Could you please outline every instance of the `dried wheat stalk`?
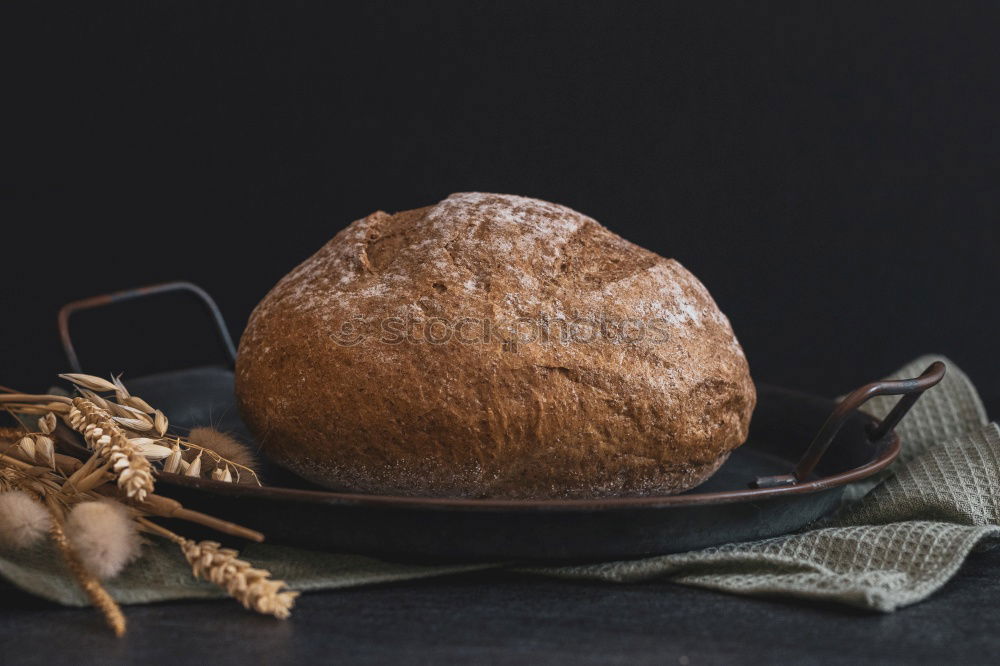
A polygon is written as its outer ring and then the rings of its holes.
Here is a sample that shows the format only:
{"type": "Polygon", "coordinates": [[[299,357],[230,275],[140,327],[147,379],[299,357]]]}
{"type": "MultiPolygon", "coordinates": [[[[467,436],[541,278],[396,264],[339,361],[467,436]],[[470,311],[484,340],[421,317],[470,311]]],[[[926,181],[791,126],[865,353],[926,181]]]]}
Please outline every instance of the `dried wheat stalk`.
{"type": "Polygon", "coordinates": [[[254,568],[249,562],[239,559],[239,551],[222,547],[220,543],[212,541],[197,542],[180,536],[148,520],[140,519],[140,524],[148,530],[170,540],[178,545],[191,567],[193,574],[224,589],[228,595],[239,601],[245,608],[281,619],[287,619],[299,593],[288,589],[284,581],[271,579],[271,574],[267,570],[254,568]]]}
{"type": "Polygon", "coordinates": [[[95,453],[106,461],[117,478],[117,484],[125,493],[128,498],[142,502],[147,495],[153,491],[153,477],[150,463],[136,448],[116,422],[115,418],[88,398],[77,397],[72,400],[73,407],[67,416],[67,421],[71,427],[80,432],[95,453]]]}
{"type": "Polygon", "coordinates": [[[268,571],[254,568],[248,562],[238,559],[238,551],[221,547],[219,543],[211,541],[194,542],[183,538],[179,544],[195,575],[211,582],[225,589],[229,595],[241,602],[245,608],[264,614],[269,614],[281,619],[287,619],[298,593],[287,589],[284,581],[272,580],[268,571]]]}

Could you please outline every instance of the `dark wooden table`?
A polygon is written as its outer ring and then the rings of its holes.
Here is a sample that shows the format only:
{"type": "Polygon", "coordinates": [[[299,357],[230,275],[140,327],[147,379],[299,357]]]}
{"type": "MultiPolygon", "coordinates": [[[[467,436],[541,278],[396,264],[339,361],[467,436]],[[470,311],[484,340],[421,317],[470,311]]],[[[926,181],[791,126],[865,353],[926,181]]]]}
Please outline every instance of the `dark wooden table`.
{"type": "Polygon", "coordinates": [[[131,628],[125,639],[114,640],[94,611],[59,608],[5,587],[0,590],[0,665],[26,664],[211,664],[450,664],[701,664],[792,661],[797,664],[918,663],[996,663],[1000,656],[1000,550],[974,553],[957,577],[929,601],[886,615],[815,603],[737,597],[664,583],[621,585],[557,581],[495,573],[311,594],[301,598],[291,621],[280,622],[252,615],[230,602],[170,603],[126,608],[131,628]]]}

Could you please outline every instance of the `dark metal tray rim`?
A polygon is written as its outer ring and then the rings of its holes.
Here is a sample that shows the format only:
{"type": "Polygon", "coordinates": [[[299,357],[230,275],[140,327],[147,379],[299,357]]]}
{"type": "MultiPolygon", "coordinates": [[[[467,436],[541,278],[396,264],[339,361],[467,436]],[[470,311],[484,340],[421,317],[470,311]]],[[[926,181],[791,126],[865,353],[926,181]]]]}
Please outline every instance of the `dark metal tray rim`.
{"type": "MultiPolygon", "coordinates": [[[[464,498],[382,495],[266,486],[240,485],[161,472],[157,475],[163,482],[232,497],[252,497],[265,500],[361,506],[466,511],[574,511],[652,509],[696,505],[715,505],[759,500],[784,495],[813,493],[845,485],[870,477],[889,466],[899,455],[902,441],[894,431],[876,444],[873,458],[868,463],[836,474],[798,483],[794,485],[703,493],[692,493],[663,496],[522,500],[516,499],[464,498]]],[[[880,423],[876,418],[865,415],[873,427],[880,423]]]]}

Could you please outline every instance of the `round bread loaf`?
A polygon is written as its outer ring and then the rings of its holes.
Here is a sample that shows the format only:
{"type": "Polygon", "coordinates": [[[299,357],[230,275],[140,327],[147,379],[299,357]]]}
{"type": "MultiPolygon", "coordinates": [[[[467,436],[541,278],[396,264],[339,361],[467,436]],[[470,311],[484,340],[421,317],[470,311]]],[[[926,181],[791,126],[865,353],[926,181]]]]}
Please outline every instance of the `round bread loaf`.
{"type": "Polygon", "coordinates": [[[728,322],[702,284],[680,264],[627,242],[590,218],[565,207],[518,196],[462,192],[429,207],[393,214],[376,212],[351,224],[280,281],[254,310],[240,344],[235,387],[241,412],[270,459],[310,480],[331,488],[382,494],[495,498],[603,497],[672,494],[693,487],[711,475],[745,439],[756,396],[744,355],[728,322]]]}

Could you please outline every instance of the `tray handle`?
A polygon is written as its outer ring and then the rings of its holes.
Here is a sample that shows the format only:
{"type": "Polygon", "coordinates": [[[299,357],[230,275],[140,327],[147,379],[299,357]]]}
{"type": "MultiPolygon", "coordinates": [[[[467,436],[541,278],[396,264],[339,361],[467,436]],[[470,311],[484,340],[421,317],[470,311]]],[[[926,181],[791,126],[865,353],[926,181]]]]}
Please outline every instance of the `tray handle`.
{"type": "Polygon", "coordinates": [[[838,403],[791,473],[782,475],[759,477],[749,485],[755,488],[764,488],[794,485],[808,479],[848,417],[871,398],[883,395],[898,395],[902,396],[883,420],[873,427],[869,433],[870,441],[877,442],[890,435],[895,427],[925,391],[939,383],[945,374],[946,365],[939,361],[935,361],[925,369],[921,375],[913,379],[887,380],[870,383],[855,390],[838,403]]]}
{"type": "Polygon", "coordinates": [[[235,363],[236,349],[219,308],[210,295],[202,288],[190,282],[182,281],[174,281],[125,290],[74,301],[63,306],[58,313],[58,325],[61,342],[69,364],[74,372],[81,373],[82,369],[70,334],[69,323],[70,316],[76,312],[170,292],[184,291],[192,294],[201,300],[212,317],[218,334],[228,355],[231,364],[235,363]]]}

